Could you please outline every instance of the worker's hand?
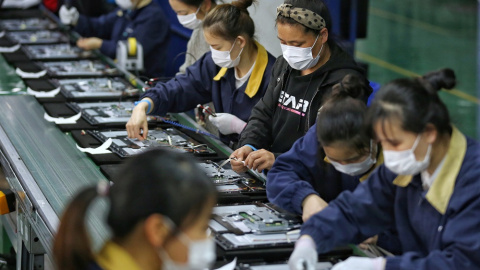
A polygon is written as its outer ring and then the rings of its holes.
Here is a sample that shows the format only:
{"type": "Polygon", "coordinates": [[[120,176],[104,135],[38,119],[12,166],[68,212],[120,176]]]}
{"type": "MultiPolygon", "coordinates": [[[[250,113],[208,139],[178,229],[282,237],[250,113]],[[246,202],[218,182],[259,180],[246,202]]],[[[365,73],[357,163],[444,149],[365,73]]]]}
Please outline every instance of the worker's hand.
{"type": "Polygon", "coordinates": [[[375,258],[357,257],[349,257],[348,259],[335,265],[332,269],[333,270],[383,270],[385,269],[386,259],[382,257],[375,258]]]}
{"type": "Polygon", "coordinates": [[[242,161],[246,161],[245,160],[250,153],[253,152],[252,148],[248,146],[244,146],[240,148],[239,148],[233,152],[230,156],[230,158],[235,158],[230,161],[232,169],[238,173],[247,171],[248,169],[244,164],[242,161]]]}
{"type": "Polygon", "coordinates": [[[329,205],[320,197],[316,194],[310,194],[302,201],[303,212],[302,216],[303,222],[305,222],[313,215],[319,212],[329,205]]]}
{"type": "Polygon", "coordinates": [[[103,42],[103,40],[99,38],[94,37],[90,37],[88,38],[82,38],[78,39],[76,45],[81,48],[85,50],[92,50],[99,49],[101,46],[103,42]]]}
{"type": "Polygon", "coordinates": [[[294,250],[289,259],[288,263],[290,270],[314,270],[318,259],[318,256],[315,243],[312,238],[308,235],[302,235],[296,242],[294,250]]]}
{"type": "Polygon", "coordinates": [[[366,249],[368,249],[368,245],[376,245],[376,244],[378,240],[378,235],[376,235],[374,236],[369,238],[364,241],[360,244],[358,246],[362,249],[368,250],[366,249]]]}
{"type": "Polygon", "coordinates": [[[266,169],[269,170],[271,169],[275,160],[275,157],[273,153],[264,149],[260,149],[249,154],[245,161],[245,164],[249,169],[256,170],[259,172],[261,172],[266,169]]]}
{"type": "Polygon", "coordinates": [[[210,116],[209,119],[212,124],[217,127],[220,133],[225,135],[234,134],[240,134],[244,128],[246,124],[246,122],[245,122],[234,115],[226,113],[216,113],[216,117],[210,116]]]}
{"type": "Polygon", "coordinates": [[[136,138],[140,140],[145,140],[148,135],[148,125],[146,112],[149,105],[145,102],[139,102],[134,108],[131,116],[129,120],[126,125],[127,132],[128,134],[128,138],[136,138]]]}
{"type": "Polygon", "coordinates": [[[66,25],[76,25],[78,21],[79,17],[79,13],[77,9],[74,7],[69,8],[71,9],[67,9],[65,5],[62,5],[59,11],[59,16],[62,23],[66,25]]]}

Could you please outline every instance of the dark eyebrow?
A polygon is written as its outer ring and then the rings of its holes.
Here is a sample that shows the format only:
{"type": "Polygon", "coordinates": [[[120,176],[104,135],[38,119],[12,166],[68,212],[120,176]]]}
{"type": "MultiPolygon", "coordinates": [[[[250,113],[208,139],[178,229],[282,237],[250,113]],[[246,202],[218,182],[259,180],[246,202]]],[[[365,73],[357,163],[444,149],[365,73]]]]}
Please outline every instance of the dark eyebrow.
{"type": "Polygon", "coordinates": [[[288,41],[281,39],[278,35],[277,38],[281,41],[287,42],[290,43],[303,44],[306,42],[304,41],[290,40],[288,41]]]}

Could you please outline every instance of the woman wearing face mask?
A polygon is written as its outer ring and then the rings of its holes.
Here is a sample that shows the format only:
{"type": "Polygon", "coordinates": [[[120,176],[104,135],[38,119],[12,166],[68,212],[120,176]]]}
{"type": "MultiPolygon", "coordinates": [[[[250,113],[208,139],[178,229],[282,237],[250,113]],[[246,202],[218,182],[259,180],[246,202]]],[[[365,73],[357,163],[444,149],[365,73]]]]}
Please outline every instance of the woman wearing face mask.
{"type": "Polygon", "coordinates": [[[372,129],[383,147],[384,163],[368,179],[357,187],[354,192],[344,192],[326,208],[313,216],[302,226],[301,237],[298,241],[289,262],[291,269],[305,269],[298,266],[304,264],[311,266],[317,257],[317,252],[325,252],[336,246],[347,243],[358,242],[363,238],[376,234],[389,226],[395,226],[401,243],[402,255],[384,258],[361,258],[353,257],[335,266],[333,270],[348,269],[364,270],[403,269],[480,269],[480,229],[480,144],[464,135],[450,123],[448,111],[436,92],[443,88],[450,89],[455,86],[455,76],[452,70],[445,69],[427,74],[423,78],[394,80],[382,88],[377,94],[367,114],[367,123],[372,129]]]}
{"type": "Polygon", "coordinates": [[[216,198],[216,190],[210,179],[203,173],[194,160],[182,154],[162,149],[156,149],[134,157],[125,164],[114,185],[109,188],[108,184],[87,188],[79,193],[67,207],[63,215],[54,243],[53,251],[57,269],[68,270],[112,270],[125,269],[134,270],[207,269],[216,259],[214,240],[208,235],[208,224],[216,198]],[[90,204],[101,194],[110,201],[107,222],[113,234],[112,238],[106,243],[98,254],[93,254],[85,224],[85,216],[90,204]]]}
{"type": "Polygon", "coordinates": [[[133,111],[130,119],[126,126],[130,138],[146,139],[148,132],[146,114],[159,115],[164,115],[168,112],[182,112],[195,108],[197,104],[203,104],[212,101],[217,112],[216,117],[210,117],[212,123],[218,127],[223,142],[227,144],[235,143],[238,139],[238,135],[243,129],[253,107],[264,94],[269,81],[274,58],[266,51],[264,47],[254,40],[254,24],[246,9],[252,4],[253,0],[241,0],[227,4],[219,5],[206,16],[203,22],[204,35],[207,42],[211,47],[211,51],[203,56],[193,65],[187,68],[186,72],[165,83],[159,83],[153,88],[145,93],[133,111]]]}
{"type": "MultiPolygon", "coordinates": [[[[333,200],[344,190],[354,190],[359,183],[365,180],[375,168],[383,163],[383,156],[380,149],[366,130],[364,126],[364,118],[367,108],[364,102],[358,98],[370,90],[362,78],[352,75],[346,75],[340,83],[335,85],[332,90],[333,94],[318,112],[316,124],[309,129],[305,136],[296,141],[290,150],[278,157],[267,178],[267,193],[269,201],[289,211],[302,215],[304,222],[327,206],[329,201],[333,200]]],[[[393,232],[386,232],[381,234],[377,241],[378,245],[392,252],[398,252],[398,241],[393,232]]],[[[370,242],[377,238],[371,238],[370,242]]]]}
{"type": "Polygon", "coordinates": [[[168,45],[168,36],[170,26],[161,8],[155,1],[149,0],[116,0],[119,9],[97,18],[81,16],[75,7],[68,9],[64,6],[60,7],[59,15],[62,23],[75,26],[74,30],[86,38],[80,38],[77,42],[77,46],[86,50],[91,50],[98,49],[104,54],[113,59],[116,58],[116,50],[118,41],[127,39],[132,36],[142,45],[144,56],[145,75],[149,77],[158,77],[163,75],[167,49],[168,45]]]}
{"type": "MultiPolygon", "coordinates": [[[[239,141],[240,148],[235,151],[231,157],[236,157],[238,161],[232,160],[232,166],[237,171],[242,171],[248,168],[255,169],[259,171],[270,169],[278,155],[289,150],[295,141],[304,135],[315,122],[316,113],[321,106],[325,98],[329,96],[333,85],[339,82],[347,74],[353,74],[363,76],[363,71],[355,62],[351,56],[337,45],[329,35],[331,27],[331,19],[328,9],[321,0],[287,0],[277,8],[277,30],[283,53],[277,60],[274,67],[269,87],[265,95],[254,108],[250,119],[239,141]]],[[[369,92],[360,98],[366,102],[369,92]]]]}
{"type": "Polygon", "coordinates": [[[304,222],[312,215],[326,207],[328,201],[333,200],[342,190],[353,190],[361,181],[365,180],[373,169],[384,161],[381,152],[366,131],[364,127],[364,118],[367,108],[364,102],[357,98],[370,90],[362,78],[352,75],[347,75],[341,82],[333,87],[333,94],[318,112],[316,124],[311,127],[305,136],[296,141],[289,151],[279,156],[268,175],[267,193],[269,201],[287,210],[303,215],[304,222]]]}
{"type": "Polygon", "coordinates": [[[187,67],[193,64],[205,54],[210,51],[210,45],[205,40],[203,32],[202,22],[207,14],[216,6],[215,0],[169,0],[170,5],[177,15],[180,24],[189,29],[193,30],[187,45],[187,49],[184,64],[179,69],[179,73],[185,73],[187,67]]]}

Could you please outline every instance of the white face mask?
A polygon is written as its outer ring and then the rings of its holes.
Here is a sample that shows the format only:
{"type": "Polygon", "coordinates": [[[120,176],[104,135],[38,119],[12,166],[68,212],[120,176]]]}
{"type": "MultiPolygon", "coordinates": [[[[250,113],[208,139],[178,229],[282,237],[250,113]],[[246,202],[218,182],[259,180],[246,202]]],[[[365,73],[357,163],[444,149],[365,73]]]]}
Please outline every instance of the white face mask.
{"type": "Polygon", "coordinates": [[[234,67],[238,65],[240,61],[240,56],[243,51],[243,47],[241,50],[239,54],[236,59],[232,60],[230,54],[234,47],[236,43],[236,38],[234,42],[234,43],[229,51],[220,51],[215,49],[210,46],[212,58],[215,64],[220,67],[225,68],[229,68],[234,67]]]}
{"type": "MultiPolygon", "coordinates": [[[[178,263],[172,260],[166,251],[162,249],[159,251],[159,255],[162,261],[162,270],[201,270],[208,269],[212,266],[215,261],[216,257],[215,248],[215,243],[213,238],[211,237],[201,240],[192,240],[184,233],[180,231],[179,236],[178,234],[179,239],[184,245],[188,247],[188,259],[186,264],[178,263]]],[[[176,226],[167,218],[166,219],[172,229],[176,226]]]]}
{"type": "Polygon", "coordinates": [[[200,9],[200,7],[199,7],[196,12],[191,14],[185,15],[177,15],[178,21],[179,19],[180,24],[186,28],[193,30],[197,28],[201,25],[202,21],[197,18],[196,16],[200,9]]]}
{"type": "Polygon", "coordinates": [[[125,10],[129,10],[133,9],[133,2],[132,4],[131,0],[115,0],[115,2],[121,9],[125,10]]]}
{"type": "Polygon", "coordinates": [[[281,48],[285,59],[293,69],[300,70],[305,70],[310,68],[314,66],[318,63],[324,45],[323,43],[319,52],[315,58],[313,56],[312,51],[318,39],[320,34],[319,34],[316,39],[314,43],[311,47],[304,48],[292,46],[281,44],[281,48]]]}
{"type": "Polygon", "coordinates": [[[345,164],[341,164],[330,160],[330,163],[334,166],[336,170],[340,172],[348,175],[353,176],[361,175],[368,171],[376,162],[376,158],[372,160],[373,148],[373,143],[374,142],[370,141],[370,153],[368,157],[363,161],[358,163],[345,164]]]}
{"type": "Polygon", "coordinates": [[[383,150],[385,166],[390,170],[395,173],[399,175],[415,175],[427,169],[430,163],[431,144],[429,144],[426,155],[423,161],[417,161],[414,152],[418,144],[420,139],[420,135],[418,135],[412,148],[404,151],[399,151],[383,150]]]}

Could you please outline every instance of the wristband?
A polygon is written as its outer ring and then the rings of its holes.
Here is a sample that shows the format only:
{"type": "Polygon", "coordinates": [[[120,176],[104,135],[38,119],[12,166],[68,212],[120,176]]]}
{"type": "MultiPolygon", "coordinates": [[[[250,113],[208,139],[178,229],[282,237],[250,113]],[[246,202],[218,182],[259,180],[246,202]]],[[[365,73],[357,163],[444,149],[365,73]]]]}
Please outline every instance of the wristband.
{"type": "Polygon", "coordinates": [[[148,105],[147,110],[147,114],[150,113],[152,106],[151,102],[147,99],[142,99],[142,100],[134,102],[134,104],[135,106],[142,102],[146,102],[148,105]]]}
{"type": "Polygon", "coordinates": [[[253,146],[249,144],[245,144],[244,146],[246,146],[250,147],[253,151],[257,151],[258,149],[253,146]]]}

